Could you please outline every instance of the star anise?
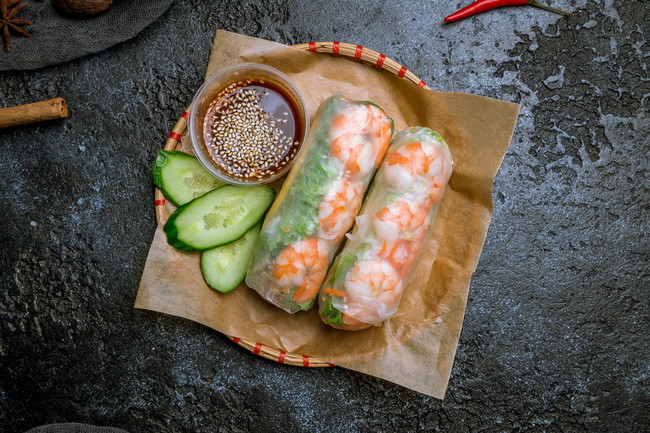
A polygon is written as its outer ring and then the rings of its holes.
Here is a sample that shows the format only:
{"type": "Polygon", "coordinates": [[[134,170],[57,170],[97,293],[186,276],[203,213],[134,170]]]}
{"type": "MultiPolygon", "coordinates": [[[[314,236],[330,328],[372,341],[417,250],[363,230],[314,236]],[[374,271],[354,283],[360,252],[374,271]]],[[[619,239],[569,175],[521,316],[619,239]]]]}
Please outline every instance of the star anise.
{"type": "Polygon", "coordinates": [[[25,25],[32,25],[32,22],[21,19],[17,17],[18,12],[23,9],[26,5],[25,3],[17,4],[23,0],[0,0],[0,14],[1,12],[0,24],[2,27],[2,35],[6,51],[10,51],[10,30],[23,36],[29,37],[31,35],[18,26],[25,25]]]}

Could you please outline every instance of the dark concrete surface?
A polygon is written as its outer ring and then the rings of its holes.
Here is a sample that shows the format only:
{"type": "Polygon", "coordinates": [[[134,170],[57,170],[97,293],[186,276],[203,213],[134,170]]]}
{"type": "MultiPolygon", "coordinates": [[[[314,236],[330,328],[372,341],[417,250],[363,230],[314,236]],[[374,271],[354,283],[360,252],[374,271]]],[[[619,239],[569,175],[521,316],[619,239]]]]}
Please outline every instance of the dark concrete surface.
{"type": "Polygon", "coordinates": [[[134,39],[93,56],[37,71],[0,73],[0,106],[9,106],[62,96],[70,103],[69,119],[0,130],[0,431],[20,432],[41,424],[69,421],[116,426],[132,432],[343,431],[375,432],[412,431],[487,432],[641,432],[650,430],[649,353],[649,197],[648,42],[650,1],[548,0],[555,6],[577,11],[569,19],[530,7],[505,8],[447,26],[441,19],[466,2],[384,1],[364,4],[339,1],[203,1],[176,1],[169,11],[134,39]],[[216,332],[189,321],[131,308],[155,225],[150,162],[202,80],[215,29],[220,28],[290,44],[315,40],[340,40],[369,46],[401,61],[435,89],[468,92],[523,104],[515,135],[494,186],[494,215],[481,260],[471,285],[464,326],[446,399],[442,402],[374,378],[341,369],[310,369],[282,366],[247,353],[216,332]]]}

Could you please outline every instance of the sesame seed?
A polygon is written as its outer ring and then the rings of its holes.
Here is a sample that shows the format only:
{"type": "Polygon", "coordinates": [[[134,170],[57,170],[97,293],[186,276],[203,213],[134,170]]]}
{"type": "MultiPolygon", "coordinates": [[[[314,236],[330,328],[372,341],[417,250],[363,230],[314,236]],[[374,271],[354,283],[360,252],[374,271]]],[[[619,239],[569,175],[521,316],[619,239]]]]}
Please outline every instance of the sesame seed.
{"type": "MultiPolygon", "coordinates": [[[[271,175],[281,167],[287,165],[297,152],[299,142],[279,128],[279,124],[287,124],[288,118],[274,118],[261,106],[261,99],[270,94],[267,89],[257,87],[254,81],[246,80],[233,83],[220,92],[209,107],[204,124],[205,137],[212,156],[216,163],[233,176],[240,178],[260,178],[271,175]]],[[[291,113],[285,111],[281,114],[286,117],[291,113]]],[[[257,82],[263,84],[263,79],[257,82]]]]}

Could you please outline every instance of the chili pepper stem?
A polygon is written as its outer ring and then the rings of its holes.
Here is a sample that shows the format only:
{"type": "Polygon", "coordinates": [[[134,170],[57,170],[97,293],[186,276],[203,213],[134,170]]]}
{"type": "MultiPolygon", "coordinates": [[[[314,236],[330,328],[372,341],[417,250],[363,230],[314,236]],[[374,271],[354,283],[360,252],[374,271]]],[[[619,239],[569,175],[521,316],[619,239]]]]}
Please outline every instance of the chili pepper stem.
{"type": "Polygon", "coordinates": [[[560,14],[569,15],[567,16],[572,16],[573,14],[572,12],[568,12],[563,10],[551,7],[538,2],[534,0],[528,0],[527,3],[529,5],[543,9],[560,14]]]}

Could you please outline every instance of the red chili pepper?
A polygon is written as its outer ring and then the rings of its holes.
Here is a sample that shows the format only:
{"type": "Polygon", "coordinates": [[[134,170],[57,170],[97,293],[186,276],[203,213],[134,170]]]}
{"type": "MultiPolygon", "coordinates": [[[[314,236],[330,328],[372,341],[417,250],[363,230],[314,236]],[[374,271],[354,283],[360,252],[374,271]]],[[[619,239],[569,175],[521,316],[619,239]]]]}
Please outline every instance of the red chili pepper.
{"type": "Polygon", "coordinates": [[[503,6],[530,5],[557,13],[568,15],[573,15],[573,13],[554,8],[540,3],[534,0],[478,0],[444,19],[445,22],[452,22],[479,13],[491,10],[503,6]]]}

